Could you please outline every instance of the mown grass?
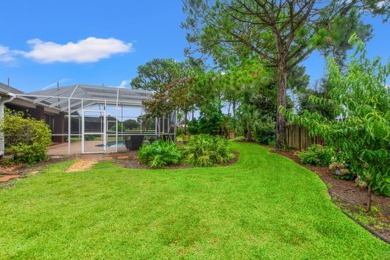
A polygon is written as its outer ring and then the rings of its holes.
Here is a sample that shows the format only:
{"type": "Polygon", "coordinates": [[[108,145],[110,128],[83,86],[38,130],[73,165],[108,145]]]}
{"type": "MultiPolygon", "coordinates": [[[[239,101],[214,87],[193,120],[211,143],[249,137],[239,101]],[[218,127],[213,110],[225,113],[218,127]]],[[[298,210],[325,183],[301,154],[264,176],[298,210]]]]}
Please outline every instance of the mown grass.
{"type": "Polygon", "coordinates": [[[0,192],[0,258],[186,258],[205,259],[209,258],[230,259],[261,258],[286,259],[294,258],[325,259],[337,258],[348,259],[389,259],[390,246],[374,237],[347,217],[331,202],[324,185],[316,175],[287,159],[275,154],[268,153],[266,149],[253,144],[235,144],[235,149],[240,150],[240,159],[235,166],[170,170],[131,170],[106,162],[99,163],[92,170],[76,173],[64,173],[70,162],[61,163],[47,168],[44,173],[18,181],[13,188],[3,188],[0,192]]]}

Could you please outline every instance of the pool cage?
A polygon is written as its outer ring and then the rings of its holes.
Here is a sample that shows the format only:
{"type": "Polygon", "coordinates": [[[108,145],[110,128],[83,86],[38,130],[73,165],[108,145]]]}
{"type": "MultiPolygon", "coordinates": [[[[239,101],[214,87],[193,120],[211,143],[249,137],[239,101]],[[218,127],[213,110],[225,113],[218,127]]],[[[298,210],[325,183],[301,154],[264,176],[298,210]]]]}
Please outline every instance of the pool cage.
{"type": "Polygon", "coordinates": [[[84,85],[73,85],[75,86],[61,87],[17,95],[30,99],[35,103],[57,112],[46,116],[46,121],[52,129],[53,140],[58,146],[53,149],[58,149],[57,153],[74,154],[118,152],[128,149],[136,151],[143,142],[151,142],[159,138],[170,139],[175,141],[177,116],[175,112],[167,114],[159,118],[148,116],[145,112],[142,101],[151,98],[154,93],[150,91],[138,90],[123,88],[84,85]]]}

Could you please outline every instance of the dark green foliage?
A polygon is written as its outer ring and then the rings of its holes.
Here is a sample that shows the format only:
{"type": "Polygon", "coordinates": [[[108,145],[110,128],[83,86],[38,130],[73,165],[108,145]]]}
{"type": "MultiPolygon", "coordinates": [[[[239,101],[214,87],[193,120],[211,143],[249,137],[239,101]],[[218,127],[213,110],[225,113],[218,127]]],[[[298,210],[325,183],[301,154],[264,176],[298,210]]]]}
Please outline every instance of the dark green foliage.
{"type": "Polygon", "coordinates": [[[188,125],[188,133],[194,135],[199,133],[199,124],[198,120],[194,118],[194,119],[191,120],[188,125]]]}
{"type": "Polygon", "coordinates": [[[223,138],[219,136],[203,135],[198,135],[193,137],[185,148],[185,159],[187,163],[192,165],[199,166],[211,166],[217,164],[224,163],[228,162],[234,158],[234,156],[231,152],[230,146],[228,141],[223,138]]]}
{"type": "Polygon", "coordinates": [[[329,166],[332,162],[332,158],[335,154],[333,149],[329,147],[323,147],[322,145],[314,144],[306,149],[305,151],[298,152],[297,154],[303,164],[322,166],[329,166]]]}
{"type": "Polygon", "coordinates": [[[139,157],[142,163],[146,164],[152,168],[161,168],[170,165],[174,165],[179,163],[182,157],[182,153],[174,143],[170,141],[163,141],[159,140],[149,144],[144,144],[139,151],[139,157]]]}
{"type": "Polygon", "coordinates": [[[315,89],[306,89],[301,91],[297,94],[298,102],[298,113],[301,114],[306,110],[312,113],[316,112],[331,121],[335,117],[334,112],[336,108],[334,104],[324,103],[321,104],[315,103],[311,100],[310,96],[314,96],[318,98],[329,98],[329,93],[331,90],[331,86],[327,78],[323,78],[315,83],[315,89]]]}
{"type": "Polygon", "coordinates": [[[1,121],[0,131],[4,133],[5,143],[8,149],[13,153],[15,162],[21,162],[31,164],[33,164],[42,160],[46,159],[47,146],[51,143],[51,132],[47,124],[43,121],[39,121],[30,117],[24,118],[23,112],[17,112],[6,110],[2,123],[1,121]]]}
{"type": "Polygon", "coordinates": [[[271,145],[275,145],[275,123],[273,119],[268,116],[264,116],[260,119],[260,123],[258,127],[255,132],[255,138],[254,138],[258,143],[262,144],[271,145]]]}
{"type": "Polygon", "coordinates": [[[211,103],[207,106],[203,107],[201,107],[200,115],[198,123],[199,123],[199,132],[203,134],[220,134],[222,130],[222,126],[224,122],[223,114],[222,114],[221,110],[221,106],[220,102],[213,102],[215,103],[211,103]]]}
{"type": "Polygon", "coordinates": [[[123,122],[123,126],[124,130],[128,130],[139,129],[140,125],[140,123],[133,119],[128,119],[123,122]]]}
{"type": "Polygon", "coordinates": [[[183,135],[184,132],[183,128],[179,127],[178,129],[177,127],[177,133],[176,131],[177,136],[179,136],[183,135]]]}

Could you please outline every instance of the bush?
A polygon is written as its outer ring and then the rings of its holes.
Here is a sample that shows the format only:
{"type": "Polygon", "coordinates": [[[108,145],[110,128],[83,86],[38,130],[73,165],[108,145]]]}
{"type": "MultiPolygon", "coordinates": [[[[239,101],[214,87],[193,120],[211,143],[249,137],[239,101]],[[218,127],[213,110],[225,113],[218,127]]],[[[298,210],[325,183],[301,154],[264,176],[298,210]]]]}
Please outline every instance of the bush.
{"type": "Polygon", "coordinates": [[[341,68],[334,59],[328,58],[328,77],[331,88],[326,97],[311,96],[310,100],[316,105],[328,105],[335,109],[332,117],[339,120],[329,119],[316,112],[303,111],[302,115],[297,116],[292,112],[285,113],[281,110],[289,119],[298,124],[306,127],[313,136],[322,136],[327,144],[342,154],[343,158],[337,160],[347,162],[350,173],[353,178],[357,177],[359,181],[364,183],[368,191],[367,212],[371,206],[371,195],[373,191],[390,197],[390,88],[386,87],[387,79],[390,75],[390,62],[383,64],[378,56],[372,60],[368,59],[363,42],[358,40],[355,33],[350,39],[350,44],[356,44],[356,51],[346,65],[341,68]]]}
{"type": "Polygon", "coordinates": [[[228,141],[223,138],[219,136],[202,135],[198,135],[193,137],[185,148],[185,159],[187,163],[192,165],[199,166],[211,166],[216,164],[228,162],[234,158],[234,156],[231,152],[228,141]]]}
{"type": "Polygon", "coordinates": [[[195,119],[193,119],[189,122],[188,127],[188,133],[194,135],[199,133],[199,124],[197,120],[195,119]]]}
{"type": "Polygon", "coordinates": [[[255,132],[255,136],[254,138],[258,143],[268,145],[274,145],[275,143],[275,125],[274,123],[270,124],[265,123],[261,123],[257,130],[255,132]]]}
{"type": "Polygon", "coordinates": [[[329,166],[332,162],[332,158],[335,154],[332,148],[326,147],[316,144],[315,144],[306,149],[305,151],[299,152],[297,154],[303,164],[322,166],[329,166]]]}
{"type": "Polygon", "coordinates": [[[0,131],[4,132],[5,143],[7,147],[13,154],[13,160],[16,162],[21,162],[31,164],[33,164],[42,160],[46,159],[46,153],[48,145],[51,143],[51,131],[44,121],[39,121],[30,117],[24,118],[23,112],[14,112],[10,110],[5,110],[5,115],[0,126],[0,131]]]}
{"type": "Polygon", "coordinates": [[[349,170],[348,165],[347,163],[343,162],[333,161],[329,166],[329,168],[333,174],[334,173],[338,178],[349,180],[350,180],[354,178],[354,174],[349,170]]]}
{"type": "Polygon", "coordinates": [[[176,132],[177,136],[183,135],[184,132],[183,128],[179,127],[178,129],[177,127],[177,134],[176,132]]]}
{"type": "Polygon", "coordinates": [[[182,157],[182,153],[174,143],[170,141],[165,141],[159,140],[149,144],[144,144],[139,151],[139,157],[142,163],[146,164],[153,168],[161,168],[170,165],[178,164],[182,157]]]}

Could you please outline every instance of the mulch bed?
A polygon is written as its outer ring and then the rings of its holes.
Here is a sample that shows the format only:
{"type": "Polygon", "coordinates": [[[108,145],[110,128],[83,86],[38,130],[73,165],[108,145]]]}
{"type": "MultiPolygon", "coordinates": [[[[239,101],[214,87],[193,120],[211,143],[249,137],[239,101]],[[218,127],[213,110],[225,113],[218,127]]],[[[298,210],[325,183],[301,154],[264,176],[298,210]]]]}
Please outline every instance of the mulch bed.
{"type": "Polygon", "coordinates": [[[275,152],[291,159],[302,166],[317,174],[328,187],[328,191],[334,202],[342,209],[344,213],[374,234],[389,243],[390,241],[390,197],[388,197],[372,194],[372,209],[370,213],[365,213],[365,209],[368,201],[367,190],[360,188],[355,185],[354,181],[350,181],[339,179],[330,171],[328,167],[305,165],[300,162],[299,158],[295,155],[293,151],[276,151],[271,149],[270,152],[275,152]],[[365,215],[375,220],[373,223],[363,224],[354,217],[355,214],[365,215]]]}
{"type": "MultiPolygon", "coordinates": [[[[118,157],[113,156],[113,159],[115,163],[127,168],[136,169],[153,169],[142,163],[139,160],[138,156],[138,152],[125,152],[122,156],[118,157]],[[125,154],[127,155],[123,156],[125,154]]],[[[232,160],[226,163],[224,163],[218,166],[227,166],[235,164],[238,160],[239,156],[239,152],[234,150],[235,151],[232,151],[235,156],[232,160]]],[[[194,166],[182,164],[178,164],[180,165],[173,165],[165,167],[163,168],[166,169],[177,169],[194,168],[194,166]]]]}

